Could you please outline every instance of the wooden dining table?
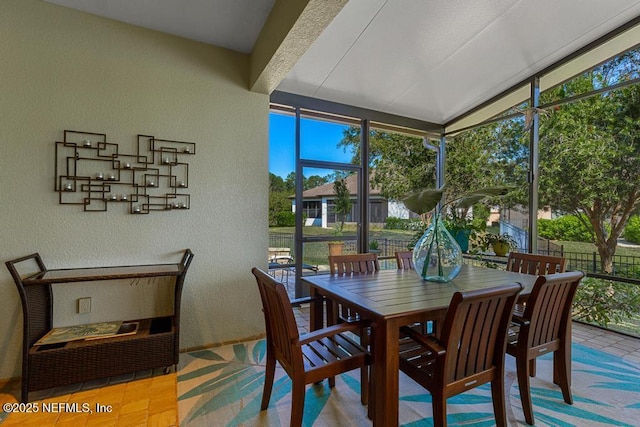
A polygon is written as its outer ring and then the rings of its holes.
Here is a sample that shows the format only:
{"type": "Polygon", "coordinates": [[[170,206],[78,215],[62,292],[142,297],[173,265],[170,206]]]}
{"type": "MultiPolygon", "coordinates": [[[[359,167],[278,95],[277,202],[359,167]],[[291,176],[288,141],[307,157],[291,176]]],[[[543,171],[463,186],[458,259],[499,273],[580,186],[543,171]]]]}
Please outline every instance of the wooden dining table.
{"type": "MultiPolygon", "coordinates": [[[[526,297],[531,291],[537,276],[479,267],[464,265],[458,276],[453,280],[447,283],[428,282],[421,279],[414,270],[384,270],[373,273],[346,275],[322,275],[306,276],[301,279],[310,287],[311,296],[322,295],[328,299],[356,310],[364,318],[372,321],[372,373],[373,387],[369,402],[373,404],[373,426],[398,426],[399,396],[399,327],[442,317],[448,308],[451,298],[456,291],[468,291],[518,282],[524,286],[521,297],[526,297]]],[[[319,298],[310,307],[310,326],[312,330],[323,328],[324,318],[323,302],[319,298]]]]}

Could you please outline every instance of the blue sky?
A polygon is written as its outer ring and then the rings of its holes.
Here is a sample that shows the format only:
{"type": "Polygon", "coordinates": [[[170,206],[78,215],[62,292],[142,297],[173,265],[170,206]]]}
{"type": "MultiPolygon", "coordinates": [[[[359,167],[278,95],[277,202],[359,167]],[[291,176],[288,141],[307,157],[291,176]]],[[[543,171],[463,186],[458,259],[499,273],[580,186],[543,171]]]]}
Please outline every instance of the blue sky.
{"type": "MultiPolygon", "coordinates": [[[[301,157],[307,159],[349,163],[351,159],[351,152],[344,153],[342,148],[337,148],[337,144],[343,137],[343,132],[349,126],[315,120],[307,119],[301,119],[301,157]]],[[[269,143],[269,171],[284,178],[295,169],[295,117],[270,112],[269,143]]],[[[305,175],[309,174],[305,170],[305,175]]]]}

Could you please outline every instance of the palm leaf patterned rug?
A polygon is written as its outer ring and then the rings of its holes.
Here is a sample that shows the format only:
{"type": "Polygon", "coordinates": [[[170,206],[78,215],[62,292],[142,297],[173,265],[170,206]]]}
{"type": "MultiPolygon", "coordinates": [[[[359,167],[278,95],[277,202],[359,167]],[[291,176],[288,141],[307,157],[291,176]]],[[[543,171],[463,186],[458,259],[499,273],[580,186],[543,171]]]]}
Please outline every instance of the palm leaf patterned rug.
{"type": "MultiPolygon", "coordinates": [[[[291,382],[282,369],[278,367],[268,411],[260,411],[266,352],[265,340],[260,340],[182,354],[178,374],[178,396],[180,426],[289,426],[291,382]]],[[[573,406],[565,404],[560,389],[552,383],[552,357],[548,355],[538,359],[537,377],[530,379],[536,426],[640,426],[640,367],[616,356],[573,343],[573,406]]],[[[358,370],[337,377],[335,389],[330,389],[326,381],[306,388],[305,407],[303,426],[371,426],[371,421],[366,418],[366,407],[360,404],[358,370]]],[[[485,385],[448,400],[448,421],[450,425],[491,426],[495,424],[489,385],[485,385]]],[[[430,394],[401,373],[400,382],[400,426],[433,426],[430,394]]],[[[513,357],[507,356],[505,387],[508,401],[507,416],[510,426],[526,426],[520,401],[513,357]]]]}

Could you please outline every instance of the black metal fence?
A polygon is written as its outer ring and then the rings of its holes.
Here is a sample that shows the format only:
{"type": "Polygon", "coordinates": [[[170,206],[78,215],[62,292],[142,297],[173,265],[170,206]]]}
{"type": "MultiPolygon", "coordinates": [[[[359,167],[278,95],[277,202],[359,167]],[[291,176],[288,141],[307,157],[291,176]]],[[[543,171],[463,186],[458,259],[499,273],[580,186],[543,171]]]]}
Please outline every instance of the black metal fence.
{"type": "MultiPolygon", "coordinates": [[[[567,270],[580,270],[591,275],[601,276],[600,258],[598,252],[586,253],[564,251],[562,246],[541,238],[538,243],[538,253],[564,257],[567,261],[567,270]]],[[[623,281],[633,283],[637,280],[640,285],[640,256],[628,256],[614,255],[613,260],[614,271],[610,276],[614,278],[632,279],[623,281]]],[[[395,252],[408,250],[410,244],[409,240],[378,238],[370,241],[377,241],[380,258],[394,257],[395,252]]],[[[269,233],[269,247],[288,247],[294,249],[294,233],[269,233]]],[[[346,240],[345,245],[345,251],[353,253],[356,249],[355,240],[346,240]]]]}

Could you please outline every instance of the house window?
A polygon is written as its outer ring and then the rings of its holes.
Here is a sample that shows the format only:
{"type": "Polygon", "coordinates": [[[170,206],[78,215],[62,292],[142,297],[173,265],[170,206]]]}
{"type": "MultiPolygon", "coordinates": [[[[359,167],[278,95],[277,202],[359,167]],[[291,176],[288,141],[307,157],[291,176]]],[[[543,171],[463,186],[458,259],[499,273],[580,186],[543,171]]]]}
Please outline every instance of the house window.
{"type": "Polygon", "coordinates": [[[321,201],[303,201],[303,215],[307,218],[321,218],[321,201]]]}

